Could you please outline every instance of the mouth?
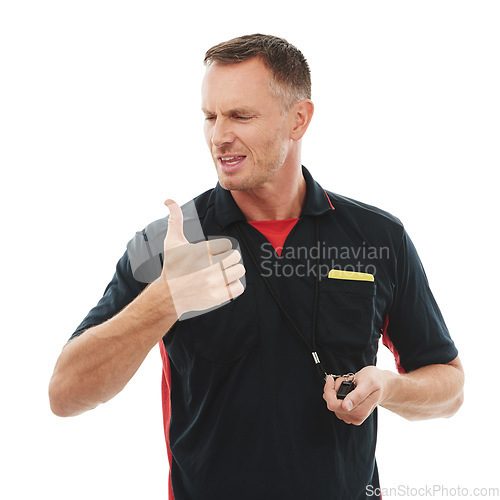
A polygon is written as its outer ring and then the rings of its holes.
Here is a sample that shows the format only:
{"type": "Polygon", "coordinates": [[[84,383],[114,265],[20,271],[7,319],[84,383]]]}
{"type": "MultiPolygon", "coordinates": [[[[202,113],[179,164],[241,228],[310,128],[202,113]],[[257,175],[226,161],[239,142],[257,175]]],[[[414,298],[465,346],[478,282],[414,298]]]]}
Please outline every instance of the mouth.
{"type": "Polygon", "coordinates": [[[246,157],[245,155],[217,155],[217,162],[221,170],[225,173],[231,173],[236,171],[240,169],[243,165],[245,161],[246,157]]]}

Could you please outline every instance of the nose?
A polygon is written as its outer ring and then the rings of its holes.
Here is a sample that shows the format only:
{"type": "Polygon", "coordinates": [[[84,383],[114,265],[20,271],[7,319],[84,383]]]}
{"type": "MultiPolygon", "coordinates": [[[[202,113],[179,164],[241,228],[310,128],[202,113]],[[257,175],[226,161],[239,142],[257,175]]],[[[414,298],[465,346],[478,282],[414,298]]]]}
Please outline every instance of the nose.
{"type": "Polygon", "coordinates": [[[234,141],[234,135],[231,129],[230,121],[222,117],[217,117],[213,125],[211,139],[212,145],[217,148],[219,148],[234,141]]]}

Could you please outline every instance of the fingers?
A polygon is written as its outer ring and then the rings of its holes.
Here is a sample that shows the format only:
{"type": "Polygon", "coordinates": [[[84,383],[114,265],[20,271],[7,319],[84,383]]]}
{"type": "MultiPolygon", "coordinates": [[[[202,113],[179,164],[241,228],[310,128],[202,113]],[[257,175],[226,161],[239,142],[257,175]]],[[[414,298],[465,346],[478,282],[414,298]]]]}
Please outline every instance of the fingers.
{"type": "Polygon", "coordinates": [[[243,293],[245,289],[240,280],[238,279],[228,285],[228,294],[230,299],[233,299],[237,297],[243,293]]]}
{"type": "Polygon", "coordinates": [[[227,238],[217,238],[206,241],[208,252],[212,255],[219,255],[232,249],[232,245],[231,241],[227,238]]]}
{"type": "Polygon", "coordinates": [[[241,254],[236,250],[232,250],[219,255],[218,258],[220,258],[220,262],[223,269],[226,269],[237,264],[241,261],[241,254]]]}
{"type": "Polygon", "coordinates": [[[327,375],[325,379],[325,388],[327,388],[330,390],[335,389],[335,380],[333,376],[331,375],[327,375]]]}
{"type": "Polygon", "coordinates": [[[230,239],[222,238],[203,242],[205,245],[205,255],[210,265],[220,262],[231,254],[232,250],[232,245],[230,239]]]}
{"type": "Polygon", "coordinates": [[[339,411],[341,407],[342,401],[337,399],[337,390],[341,383],[337,384],[338,378],[336,382],[332,376],[328,375],[326,378],[323,397],[327,404],[328,410],[335,412],[339,411]]]}
{"type": "Polygon", "coordinates": [[[244,288],[239,279],[244,275],[245,271],[243,265],[239,264],[223,269],[219,263],[189,274],[179,276],[168,280],[170,292],[178,317],[187,312],[196,311],[205,311],[224,304],[240,295],[244,292],[244,288]]]}
{"type": "Polygon", "coordinates": [[[337,394],[342,383],[347,378],[343,377],[340,377],[335,380],[332,376],[327,376],[325,381],[325,385],[323,398],[324,398],[327,404],[328,409],[336,413],[349,412],[355,407],[351,399],[354,391],[349,394],[345,399],[338,399],[337,394]]]}
{"type": "Polygon", "coordinates": [[[166,237],[166,243],[170,247],[178,246],[178,245],[187,243],[186,239],[183,232],[183,215],[181,210],[179,206],[174,200],[168,199],[164,203],[169,210],[170,214],[166,237]]]}
{"type": "Polygon", "coordinates": [[[360,413],[366,412],[371,413],[378,402],[380,395],[379,389],[373,386],[365,385],[350,393],[344,400],[342,404],[342,407],[345,411],[353,413],[360,413]]]}
{"type": "Polygon", "coordinates": [[[374,367],[367,367],[356,375],[357,384],[355,389],[347,395],[345,399],[343,400],[337,398],[337,392],[343,380],[342,376],[334,382],[332,377],[327,377],[323,396],[327,404],[327,408],[334,413],[341,420],[348,424],[361,425],[369,416],[377,405],[380,398],[380,386],[370,377],[362,376],[362,372],[369,370],[374,371],[374,367]]]}
{"type": "Polygon", "coordinates": [[[244,292],[244,286],[240,280],[245,274],[245,267],[240,263],[242,254],[237,250],[233,250],[233,242],[228,238],[217,238],[190,244],[184,235],[183,221],[183,214],[180,207],[175,201],[169,199],[164,202],[170,212],[170,216],[164,244],[163,275],[168,282],[170,294],[179,319],[184,313],[193,313],[202,314],[239,296],[244,292]]]}
{"type": "Polygon", "coordinates": [[[243,277],[245,273],[245,267],[241,264],[237,264],[225,269],[221,267],[221,269],[224,275],[225,281],[228,285],[243,277]]]}
{"type": "Polygon", "coordinates": [[[240,263],[241,257],[240,253],[235,250],[230,252],[225,252],[229,254],[229,255],[220,261],[221,270],[228,288],[229,298],[231,299],[235,298],[243,293],[244,287],[240,280],[244,276],[246,271],[244,266],[240,263]]]}

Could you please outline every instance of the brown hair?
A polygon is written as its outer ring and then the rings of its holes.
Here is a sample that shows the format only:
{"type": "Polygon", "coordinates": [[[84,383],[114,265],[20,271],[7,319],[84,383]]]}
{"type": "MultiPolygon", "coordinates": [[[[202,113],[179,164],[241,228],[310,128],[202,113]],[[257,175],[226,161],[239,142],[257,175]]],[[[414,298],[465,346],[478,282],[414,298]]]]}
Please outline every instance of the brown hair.
{"type": "Polygon", "coordinates": [[[281,102],[286,111],[297,101],[311,98],[311,79],[309,66],[303,54],[294,46],[284,39],[269,35],[255,34],[238,37],[221,43],[206,51],[204,62],[207,66],[213,63],[230,64],[241,62],[258,56],[270,70],[273,77],[270,83],[270,90],[281,102]]]}

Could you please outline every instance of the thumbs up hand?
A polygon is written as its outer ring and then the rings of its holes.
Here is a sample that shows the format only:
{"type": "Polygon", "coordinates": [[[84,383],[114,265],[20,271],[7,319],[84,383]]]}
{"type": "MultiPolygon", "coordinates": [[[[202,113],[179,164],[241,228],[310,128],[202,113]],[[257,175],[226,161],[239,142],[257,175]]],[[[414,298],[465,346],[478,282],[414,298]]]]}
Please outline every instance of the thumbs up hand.
{"type": "Polygon", "coordinates": [[[183,230],[183,215],[179,205],[172,200],[166,200],[165,204],[171,212],[166,236],[164,242],[164,260],[161,278],[167,282],[178,318],[185,313],[195,311],[201,311],[219,306],[243,293],[244,288],[240,280],[245,274],[245,267],[240,263],[241,255],[237,250],[233,250],[231,242],[228,238],[221,238],[192,244],[185,238],[183,230]]]}

